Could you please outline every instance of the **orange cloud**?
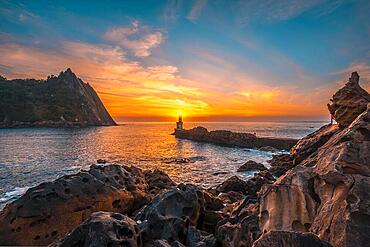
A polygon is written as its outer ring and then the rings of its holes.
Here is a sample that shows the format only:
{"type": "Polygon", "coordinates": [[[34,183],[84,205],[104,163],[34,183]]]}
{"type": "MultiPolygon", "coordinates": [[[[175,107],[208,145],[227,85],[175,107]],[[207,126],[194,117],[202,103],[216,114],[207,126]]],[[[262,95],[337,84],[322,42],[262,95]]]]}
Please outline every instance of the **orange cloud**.
{"type": "Polygon", "coordinates": [[[190,119],[202,118],[211,119],[218,116],[229,117],[240,117],[297,116],[301,117],[326,116],[326,101],[330,95],[323,97],[323,93],[335,92],[327,87],[318,87],[312,92],[299,92],[295,88],[284,86],[278,87],[269,85],[255,76],[241,71],[218,55],[204,52],[201,60],[186,69],[192,73],[187,73],[186,78],[180,75],[179,67],[171,65],[157,65],[145,67],[139,62],[128,59],[124,50],[120,47],[107,45],[96,45],[79,42],[66,41],[61,43],[58,51],[25,46],[17,44],[0,44],[0,51],[1,55],[0,68],[7,78],[31,77],[42,78],[70,67],[85,81],[91,83],[98,93],[110,113],[117,119],[139,118],[148,116],[169,118],[174,117],[180,111],[190,119]]]}

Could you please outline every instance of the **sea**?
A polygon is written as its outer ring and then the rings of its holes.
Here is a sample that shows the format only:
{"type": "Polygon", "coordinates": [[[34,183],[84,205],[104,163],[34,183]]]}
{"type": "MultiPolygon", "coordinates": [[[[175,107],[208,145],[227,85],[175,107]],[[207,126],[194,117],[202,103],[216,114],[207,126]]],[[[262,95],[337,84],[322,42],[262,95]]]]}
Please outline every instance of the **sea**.
{"type": "MultiPolygon", "coordinates": [[[[146,169],[160,169],[164,171],[177,183],[193,183],[205,188],[215,186],[234,174],[246,180],[254,174],[250,172],[241,173],[236,170],[249,159],[268,165],[267,161],[275,154],[280,152],[269,152],[252,149],[227,147],[210,144],[178,139],[171,135],[175,127],[174,123],[150,123],[130,123],[107,127],[71,128],[32,128],[0,129],[0,208],[24,194],[28,189],[41,183],[56,179],[64,175],[76,173],[83,169],[87,169],[99,159],[103,159],[114,164],[134,165],[146,169]]],[[[222,129],[237,132],[245,132],[254,133],[258,136],[275,137],[301,138],[323,126],[326,122],[243,122],[239,123],[185,123],[185,128],[203,126],[210,130],[222,129]]]]}

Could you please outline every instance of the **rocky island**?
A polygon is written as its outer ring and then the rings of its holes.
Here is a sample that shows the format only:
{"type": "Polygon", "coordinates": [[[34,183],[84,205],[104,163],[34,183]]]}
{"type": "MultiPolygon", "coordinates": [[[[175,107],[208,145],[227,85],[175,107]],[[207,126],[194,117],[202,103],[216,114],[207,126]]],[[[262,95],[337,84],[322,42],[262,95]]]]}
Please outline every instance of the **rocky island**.
{"type": "Polygon", "coordinates": [[[23,127],[75,127],[98,126],[108,126],[116,124],[106,109],[95,91],[89,84],[84,82],[79,78],[69,68],[57,76],[49,76],[46,80],[24,79],[18,79],[8,80],[0,75],[0,128],[23,127]]]}
{"type": "MultiPolygon", "coordinates": [[[[189,184],[176,184],[165,173],[158,170],[151,171],[123,165],[92,165],[89,170],[83,170],[76,174],[62,177],[54,181],[41,184],[28,190],[23,196],[5,206],[0,215],[0,245],[98,246],[167,247],[182,246],[215,247],[223,246],[228,247],[240,246],[271,247],[299,246],[346,247],[370,246],[370,199],[369,195],[370,179],[370,95],[359,86],[359,77],[357,73],[353,73],[348,83],[334,95],[329,110],[338,124],[329,124],[298,141],[290,150],[290,154],[275,155],[270,162],[271,167],[261,171],[246,181],[234,176],[213,188],[205,189],[189,184]]],[[[259,166],[251,163],[242,168],[259,166]]]]}

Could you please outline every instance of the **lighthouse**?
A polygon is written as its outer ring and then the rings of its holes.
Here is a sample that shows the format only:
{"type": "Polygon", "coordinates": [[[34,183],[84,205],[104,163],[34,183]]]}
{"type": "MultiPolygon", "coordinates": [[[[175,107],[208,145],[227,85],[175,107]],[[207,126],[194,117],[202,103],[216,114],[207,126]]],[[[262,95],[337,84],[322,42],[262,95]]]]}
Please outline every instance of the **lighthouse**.
{"type": "Polygon", "coordinates": [[[182,114],[180,113],[178,118],[178,122],[176,122],[176,130],[182,130],[183,128],[182,114]]]}

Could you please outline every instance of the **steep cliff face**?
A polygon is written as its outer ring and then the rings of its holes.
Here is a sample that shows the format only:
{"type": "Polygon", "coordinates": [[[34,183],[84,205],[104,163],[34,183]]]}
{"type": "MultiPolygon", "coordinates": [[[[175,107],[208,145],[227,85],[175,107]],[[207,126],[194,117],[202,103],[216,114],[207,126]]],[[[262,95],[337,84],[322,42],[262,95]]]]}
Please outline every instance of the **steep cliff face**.
{"type": "Polygon", "coordinates": [[[39,126],[60,127],[83,126],[107,126],[116,124],[105,108],[95,91],[88,83],[85,83],[74,74],[70,68],[65,71],[60,73],[59,76],[50,76],[47,80],[21,79],[7,80],[4,78],[0,78],[0,127],[20,127],[24,126],[28,127],[39,126]]]}
{"type": "Polygon", "coordinates": [[[297,166],[289,171],[272,185],[267,185],[261,190],[260,203],[260,220],[263,230],[268,231],[274,230],[307,231],[314,233],[323,240],[327,241],[334,246],[369,246],[370,240],[370,207],[369,191],[370,185],[370,105],[368,93],[358,85],[358,73],[353,73],[350,81],[346,86],[333,95],[333,103],[328,107],[339,124],[325,126],[308,136],[300,140],[291,151],[294,161],[297,166]]]}

